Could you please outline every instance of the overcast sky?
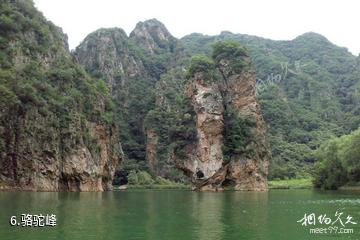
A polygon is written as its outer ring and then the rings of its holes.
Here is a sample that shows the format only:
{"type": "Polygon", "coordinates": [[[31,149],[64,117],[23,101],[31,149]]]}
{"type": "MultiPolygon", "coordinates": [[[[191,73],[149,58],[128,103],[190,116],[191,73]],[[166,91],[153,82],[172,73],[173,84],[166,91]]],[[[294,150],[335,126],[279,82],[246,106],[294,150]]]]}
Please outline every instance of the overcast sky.
{"type": "Polygon", "coordinates": [[[179,38],[191,33],[196,32],[211,35],[219,34],[223,29],[236,33],[255,35],[277,40],[290,40],[301,34],[311,31],[322,34],[335,44],[347,48],[357,56],[360,52],[360,0],[354,0],[249,0],[245,1],[239,0],[138,0],[34,0],[37,7],[47,18],[62,28],[64,32],[68,34],[70,49],[74,48],[91,32],[102,27],[121,27],[129,34],[138,22],[152,18],[156,18],[163,23],[174,36],[179,38]]]}

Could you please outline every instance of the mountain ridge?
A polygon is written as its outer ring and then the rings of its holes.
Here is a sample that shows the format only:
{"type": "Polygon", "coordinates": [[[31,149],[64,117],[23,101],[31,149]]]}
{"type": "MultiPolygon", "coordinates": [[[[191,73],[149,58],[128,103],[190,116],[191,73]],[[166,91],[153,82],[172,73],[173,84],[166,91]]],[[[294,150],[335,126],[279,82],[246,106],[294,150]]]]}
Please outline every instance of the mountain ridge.
{"type": "MultiPolygon", "coordinates": [[[[356,75],[350,76],[356,69],[358,59],[345,48],[339,47],[327,40],[327,38],[317,33],[307,32],[291,40],[274,40],[243,34],[234,34],[228,31],[224,31],[218,35],[210,36],[198,33],[189,34],[179,39],[172,37],[170,39],[176,39],[174,52],[170,51],[163,56],[161,51],[154,55],[153,47],[149,47],[151,56],[159,56],[159,62],[152,64],[163,66],[153,81],[160,83],[162,78],[167,79],[171,76],[166,76],[167,68],[175,69],[172,74],[181,75],[181,68],[187,68],[191,55],[200,54],[210,55],[213,42],[230,39],[241,42],[249,51],[257,72],[257,79],[265,83],[258,91],[266,122],[270,127],[272,143],[278,146],[287,146],[295,160],[285,160],[292,162],[292,169],[296,169],[305,167],[304,173],[309,172],[309,168],[314,159],[312,152],[323,139],[331,136],[344,134],[356,128],[358,121],[352,122],[354,118],[348,107],[345,103],[356,96],[356,75]],[[277,118],[272,117],[274,102],[283,108],[284,114],[277,113],[277,118]],[[325,101],[324,96],[333,96],[334,100],[331,106],[325,101]],[[290,109],[295,109],[306,116],[312,116],[304,122],[303,117],[290,109]],[[343,116],[335,115],[331,118],[333,112],[347,111],[343,116]],[[330,130],[336,125],[345,130],[330,130]],[[320,127],[314,122],[319,122],[325,125],[320,127]],[[321,129],[313,129],[309,126],[316,126],[321,129]],[[345,88],[340,86],[345,86],[343,82],[348,82],[345,88]],[[303,100],[296,100],[295,96],[299,97],[303,100]],[[170,63],[175,61],[177,67],[170,63]],[[165,61],[160,60],[165,55],[165,61]],[[338,110],[329,110],[334,107],[338,110]],[[310,118],[318,119],[309,121],[310,118]],[[292,131],[291,126],[296,129],[292,131]],[[288,119],[283,118],[288,115],[288,119]],[[320,136],[326,132],[324,136],[320,136]]],[[[273,149],[274,160],[272,166],[286,166],[289,164],[284,162],[285,156],[281,155],[285,148],[280,151],[273,149]]],[[[157,90],[156,101],[175,104],[161,92],[170,87],[166,82],[161,91],[157,90]]],[[[159,24],[159,28],[169,32],[163,24],[157,21],[149,20],[153,24],[159,24]]],[[[295,171],[286,169],[288,177],[295,177],[295,171]]],[[[283,176],[283,174],[271,174],[270,177],[283,176]]],[[[279,172],[283,171],[278,169],[270,172],[279,172]]],[[[142,45],[141,49],[147,49],[142,45]]],[[[169,104],[167,108],[172,108],[169,104]]]]}
{"type": "MultiPolygon", "coordinates": [[[[172,36],[164,24],[155,19],[139,22],[129,35],[121,28],[102,28],[90,33],[70,55],[67,43],[67,36],[35,9],[30,1],[16,1],[12,4],[1,3],[0,72],[1,76],[0,89],[5,102],[10,102],[0,114],[1,156],[3,164],[0,179],[6,182],[5,187],[13,186],[33,190],[57,190],[82,191],[111,189],[111,180],[116,167],[118,172],[149,171],[155,176],[160,176],[177,181],[189,181],[180,173],[178,160],[192,152],[193,156],[201,155],[200,159],[208,159],[208,148],[212,147],[212,135],[198,127],[207,121],[194,121],[207,115],[209,120],[214,118],[211,112],[219,94],[225,96],[231,92],[231,99],[239,99],[235,105],[230,100],[229,106],[247,106],[246,100],[252,99],[249,108],[259,104],[263,112],[257,111],[258,120],[263,117],[266,123],[259,131],[263,135],[266,128],[273,158],[270,165],[269,179],[284,178],[309,177],[317,158],[314,153],[324,140],[354,131],[360,124],[360,56],[356,57],[345,48],[339,47],[320,34],[310,32],[302,34],[291,40],[279,41],[243,34],[235,34],[227,31],[211,36],[193,33],[178,39],[172,36]],[[221,84],[200,94],[196,92],[208,87],[204,82],[208,77],[197,78],[193,90],[186,93],[190,72],[195,69],[215,80],[233,81],[233,87],[228,89],[221,84]],[[197,150],[187,148],[202,136],[197,150]],[[221,51],[215,54],[214,46],[219,42],[223,44],[221,51]],[[52,179],[42,175],[31,174],[48,171],[52,179]],[[35,145],[27,144],[23,139],[33,139],[35,145]],[[9,107],[14,106],[17,112],[13,113],[9,107]],[[36,161],[24,161],[32,156],[36,161]],[[240,98],[248,93],[251,98],[240,98]],[[209,111],[210,115],[203,114],[204,109],[209,111]],[[46,129],[52,136],[40,131],[46,129]],[[124,150],[118,144],[120,139],[124,150]],[[38,151],[40,145],[44,152],[38,151]],[[191,105],[188,97],[193,98],[191,105]]],[[[233,151],[237,151],[238,163],[260,150],[259,159],[264,158],[264,166],[256,166],[256,161],[245,168],[228,176],[241,176],[241,181],[236,177],[224,180],[226,169],[218,161],[215,169],[220,170],[212,183],[214,189],[222,189],[220,185],[236,183],[239,189],[266,188],[267,165],[268,157],[248,139],[254,129],[252,122],[243,118],[241,111],[231,111],[224,115],[224,131],[235,132],[232,136],[218,134],[218,143],[224,137],[224,149],[216,143],[217,155],[224,152],[224,160],[231,158],[233,151]],[[257,169],[263,169],[256,180],[257,169]],[[241,171],[248,171],[250,175],[246,175],[241,171]]],[[[191,178],[206,175],[210,180],[212,166],[203,165],[196,160],[180,168],[191,178]],[[194,168],[196,162],[201,169],[194,168]]]]}

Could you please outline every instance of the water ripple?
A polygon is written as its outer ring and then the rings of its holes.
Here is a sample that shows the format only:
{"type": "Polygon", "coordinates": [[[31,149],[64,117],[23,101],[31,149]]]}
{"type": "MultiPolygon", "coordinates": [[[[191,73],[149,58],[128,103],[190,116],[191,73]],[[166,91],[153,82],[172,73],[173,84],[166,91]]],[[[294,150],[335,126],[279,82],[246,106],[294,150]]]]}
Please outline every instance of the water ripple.
{"type": "Polygon", "coordinates": [[[315,200],[301,201],[304,203],[309,204],[337,204],[356,205],[360,205],[360,199],[333,199],[331,200],[315,200]]]}

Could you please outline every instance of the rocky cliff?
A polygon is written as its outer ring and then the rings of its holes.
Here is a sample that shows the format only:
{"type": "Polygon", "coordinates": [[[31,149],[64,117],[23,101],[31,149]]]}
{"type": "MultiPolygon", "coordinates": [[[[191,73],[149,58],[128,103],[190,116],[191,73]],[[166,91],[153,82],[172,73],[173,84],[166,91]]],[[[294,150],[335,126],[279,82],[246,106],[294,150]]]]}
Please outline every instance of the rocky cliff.
{"type": "MultiPolygon", "coordinates": [[[[173,179],[184,180],[175,169],[177,168],[183,171],[198,190],[222,190],[223,182],[234,184],[238,190],[265,190],[267,186],[266,181],[268,157],[260,147],[266,148],[264,139],[265,127],[255,97],[255,74],[245,67],[251,68],[249,57],[237,56],[238,60],[244,60],[244,66],[225,58],[209,69],[202,68],[187,80],[185,75],[189,72],[188,63],[191,56],[177,39],[170,34],[163,24],[154,18],[137,24],[128,38],[121,29],[101,29],[89,35],[76,49],[75,55],[79,62],[93,75],[103,78],[112,90],[112,95],[118,110],[120,125],[124,126],[121,135],[126,159],[121,169],[133,169],[134,165],[155,175],[173,179]],[[242,125],[237,127],[246,128],[248,118],[254,119],[255,124],[240,133],[229,133],[228,108],[232,115],[230,121],[242,125]],[[244,133],[240,142],[232,142],[231,135],[244,133]],[[257,155],[251,158],[246,155],[251,150],[257,155]],[[253,133],[252,139],[247,131],[253,133]],[[233,71],[237,67],[239,71],[233,71]]],[[[226,54],[229,49],[225,49],[220,55],[226,54]]]]}
{"type": "Polygon", "coordinates": [[[245,49],[233,42],[217,42],[214,47],[213,58],[216,64],[212,63],[212,60],[199,56],[192,59],[189,71],[190,76],[186,89],[186,95],[192,99],[191,103],[196,115],[196,145],[188,152],[186,157],[176,160],[179,167],[191,178],[196,190],[205,190],[218,191],[223,190],[223,185],[233,185],[236,190],[249,190],[262,191],[267,190],[267,175],[270,156],[269,147],[265,139],[266,128],[256,99],[255,88],[256,79],[254,70],[245,49]],[[216,74],[215,65],[221,77],[216,74]]]}
{"type": "Polygon", "coordinates": [[[76,49],[74,54],[79,63],[83,65],[92,76],[104,79],[109,87],[117,109],[118,115],[119,125],[122,126],[120,132],[122,143],[126,158],[121,168],[131,169],[134,162],[144,165],[145,161],[148,169],[156,175],[162,172],[157,166],[157,153],[155,149],[157,146],[157,132],[152,129],[144,130],[144,120],[149,111],[153,109],[155,105],[159,105],[161,101],[157,98],[157,94],[154,90],[156,84],[164,73],[175,64],[174,57],[176,54],[177,40],[171,35],[163,24],[154,18],[143,22],[139,22],[128,37],[123,30],[116,28],[104,29],[100,29],[88,35],[84,40],[76,49]]]}
{"type": "MultiPolygon", "coordinates": [[[[242,128],[247,128],[248,134],[243,135],[246,137],[240,153],[232,154],[230,163],[228,167],[227,179],[234,182],[236,190],[251,190],[262,191],[267,189],[267,181],[268,169],[270,158],[270,148],[266,140],[266,126],[261,113],[259,105],[257,101],[255,92],[256,76],[252,66],[250,65],[243,70],[232,73],[227,76],[223,74],[225,85],[225,104],[228,110],[233,111],[234,116],[244,119],[242,128]]],[[[220,67],[222,73],[230,70],[226,68],[230,68],[229,64],[221,60],[220,67]]],[[[246,65],[250,64],[248,57],[245,57],[246,65]]],[[[235,134],[230,131],[229,134],[235,134]]]]}
{"type": "Polygon", "coordinates": [[[183,159],[177,162],[181,169],[188,173],[191,172],[190,177],[195,186],[199,190],[216,190],[222,188],[221,185],[224,180],[225,175],[222,174],[220,181],[210,183],[208,180],[214,177],[223,166],[223,154],[222,150],[223,142],[224,120],[224,109],[222,96],[218,84],[214,83],[214,79],[207,79],[202,72],[197,72],[190,80],[186,88],[186,94],[191,100],[191,104],[194,109],[196,116],[196,133],[197,137],[196,146],[188,157],[187,159],[183,159]],[[203,180],[207,181],[206,185],[203,180]]]}
{"type": "Polygon", "coordinates": [[[100,178],[102,188],[107,190],[114,167],[112,162],[121,157],[121,148],[116,140],[120,134],[125,156],[119,169],[122,174],[134,170],[147,171],[177,181],[186,181],[177,169],[182,169],[198,189],[220,189],[225,185],[231,184],[240,190],[261,190],[265,188],[269,153],[264,139],[265,129],[258,105],[259,101],[268,129],[268,138],[271,142],[273,159],[269,174],[270,178],[284,178],[307,177],[316,159],[314,152],[322,142],[333,136],[346,134],[358,127],[360,121],[359,112],[359,60],[344,48],[336,46],[319,34],[306,33],[290,41],[275,41],[254,36],[224,32],[216,36],[208,36],[194,33],[179,39],[174,38],[160,21],[153,19],[138,23],[128,37],[120,28],[100,29],[89,35],[75,51],[73,55],[69,54],[66,37],[59,28],[47,21],[33,6],[31,1],[2,1],[0,11],[0,131],[1,185],[34,189],[89,189],[98,184],[100,178]],[[213,44],[220,40],[233,40],[246,46],[256,68],[257,81],[252,65],[242,48],[231,51],[225,47],[214,49],[212,68],[198,68],[196,74],[188,75],[190,58],[197,54],[211,55],[213,44]],[[42,175],[29,172],[39,168],[42,175]],[[257,100],[254,93],[255,80],[257,84],[257,100]],[[215,72],[207,76],[207,69],[211,69],[215,72]],[[46,162],[42,159],[51,159],[51,163],[46,162]],[[86,73],[78,63],[84,66],[86,73]]]}
{"type": "Polygon", "coordinates": [[[144,22],[139,22],[131,33],[129,38],[122,29],[116,28],[100,29],[88,35],[76,49],[74,54],[77,59],[91,75],[104,78],[113,93],[114,96],[125,93],[113,92],[126,88],[134,81],[139,81],[139,78],[143,78],[150,82],[154,82],[169,66],[169,62],[164,61],[171,59],[168,55],[174,52],[176,47],[177,41],[168,31],[163,24],[155,19],[151,19],[144,22]]]}
{"type": "Polygon", "coordinates": [[[76,48],[75,55],[77,59],[85,68],[89,73],[96,77],[102,77],[108,85],[113,96],[116,96],[120,90],[126,88],[129,81],[129,79],[135,78],[141,76],[146,78],[146,73],[141,59],[133,53],[126,34],[121,28],[114,28],[110,29],[100,29],[88,35],[78,47],[76,48]]]}
{"type": "Polygon", "coordinates": [[[117,132],[113,119],[112,104],[107,88],[103,82],[90,78],[81,67],[74,62],[67,45],[66,37],[59,28],[46,20],[34,7],[32,1],[2,1],[0,9],[1,13],[0,82],[0,98],[1,102],[0,121],[0,189],[11,190],[54,191],[100,191],[112,189],[112,180],[115,169],[121,158],[121,147],[118,141],[117,132]]]}
{"type": "Polygon", "coordinates": [[[131,32],[130,37],[139,48],[145,49],[152,55],[158,54],[162,51],[169,52],[174,52],[177,43],[177,39],[173,37],[164,25],[164,24],[155,19],[151,19],[146,21],[138,23],[133,31],[131,32]]]}
{"type": "Polygon", "coordinates": [[[267,126],[268,126],[267,137],[272,147],[272,161],[269,167],[269,179],[300,178],[309,177],[316,159],[316,150],[323,142],[332,137],[347,134],[358,128],[360,122],[359,107],[359,74],[356,75],[356,57],[345,48],[337,46],[319,34],[313,33],[306,33],[288,41],[277,41],[239,33],[223,32],[219,35],[211,36],[193,33],[180,39],[186,51],[193,54],[209,54],[213,43],[220,40],[231,40],[239,42],[247,48],[256,71],[257,85],[257,99],[267,126]]]}

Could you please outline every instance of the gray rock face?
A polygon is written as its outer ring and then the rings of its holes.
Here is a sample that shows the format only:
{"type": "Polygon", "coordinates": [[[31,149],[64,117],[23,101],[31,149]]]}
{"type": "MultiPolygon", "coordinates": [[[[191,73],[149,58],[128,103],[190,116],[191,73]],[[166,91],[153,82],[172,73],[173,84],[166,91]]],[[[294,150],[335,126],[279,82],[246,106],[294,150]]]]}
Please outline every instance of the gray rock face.
{"type": "Polygon", "coordinates": [[[145,69],[141,60],[131,52],[127,35],[122,29],[116,28],[111,29],[100,29],[89,35],[83,41],[76,49],[74,53],[79,63],[83,65],[88,72],[96,76],[97,75],[101,76],[107,83],[113,96],[117,95],[117,90],[124,88],[129,78],[133,78],[146,75],[145,69]]]}
{"type": "Polygon", "coordinates": [[[125,153],[131,158],[135,158],[142,162],[146,151],[146,158],[151,171],[158,171],[153,167],[156,162],[156,155],[157,137],[155,132],[151,128],[143,132],[143,121],[152,102],[142,103],[143,107],[139,107],[138,102],[146,102],[136,97],[141,92],[147,98],[152,93],[156,83],[159,79],[161,74],[165,72],[171,60],[177,41],[168,31],[163,24],[155,19],[151,19],[143,22],[138,23],[136,27],[128,37],[123,30],[118,28],[104,29],[100,29],[88,35],[80,45],[76,49],[74,54],[79,63],[83,65],[88,72],[93,76],[102,78],[108,85],[116,105],[125,112],[133,112],[130,106],[137,105],[140,109],[134,110],[141,113],[136,116],[125,113],[122,121],[122,126],[128,126],[127,129],[119,129],[124,132],[128,131],[127,136],[128,142],[123,143],[125,153]],[[133,150],[134,142],[137,146],[138,150],[133,150]],[[144,145],[145,137],[148,141],[145,147],[144,145]],[[134,157],[132,152],[136,152],[134,157]]]}
{"type": "Polygon", "coordinates": [[[138,23],[133,31],[131,32],[130,37],[135,43],[138,46],[148,50],[152,54],[159,53],[160,50],[164,50],[166,51],[173,52],[175,47],[176,39],[173,37],[162,23],[155,19],[151,19],[146,21],[138,23]]]}
{"type": "Polygon", "coordinates": [[[120,94],[120,90],[126,89],[131,81],[135,81],[140,78],[144,79],[148,79],[149,83],[160,76],[160,71],[164,71],[165,66],[161,66],[159,71],[159,64],[156,59],[153,59],[154,55],[173,53],[177,41],[168,31],[163,24],[155,19],[151,19],[137,24],[135,29],[131,33],[129,38],[122,29],[118,28],[100,29],[88,35],[76,49],[74,54],[79,63],[84,66],[87,71],[92,75],[96,77],[100,77],[104,79],[109,87],[112,95],[116,98],[120,94]]]}
{"type": "MultiPolygon", "coordinates": [[[[224,122],[223,118],[224,110],[222,98],[218,85],[214,83],[210,84],[205,82],[201,73],[194,75],[194,77],[187,86],[186,93],[190,98],[196,114],[197,143],[194,150],[194,154],[184,161],[182,161],[183,167],[181,168],[186,169],[192,173],[191,180],[196,186],[205,179],[209,179],[221,169],[223,164],[223,156],[222,152],[223,138],[224,122]]],[[[212,188],[221,188],[221,186],[213,185],[212,188]]],[[[203,190],[204,186],[199,185],[199,190],[203,190]]],[[[204,187],[208,189],[209,185],[204,187]]]]}
{"type": "MultiPolygon", "coordinates": [[[[18,118],[18,123],[16,133],[16,137],[9,141],[7,153],[2,153],[0,165],[0,190],[50,191],[103,191],[112,189],[112,179],[117,165],[120,160],[121,154],[121,147],[118,143],[117,137],[110,132],[114,130],[107,129],[100,125],[90,124],[88,126],[91,136],[95,141],[93,146],[82,143],[75,144],[70,150],[64,153],[61,148],[65,146],[58,144],[61,142],[59,133],[54,129],[48,128],[49,133],[46,141],[40,136],[33,135],[32,132],[36,134],[38,130],[32,125],[33,118],[37,118],[37,124],[48,121],[35,112],[30,112],[23,116],[18,118]],[[94,151],[93,147],[98,148],[98,151],[94,151]]],[[[42,126],[46,126],[45,122],[42,126]]]]}

